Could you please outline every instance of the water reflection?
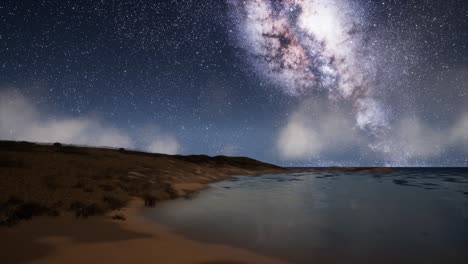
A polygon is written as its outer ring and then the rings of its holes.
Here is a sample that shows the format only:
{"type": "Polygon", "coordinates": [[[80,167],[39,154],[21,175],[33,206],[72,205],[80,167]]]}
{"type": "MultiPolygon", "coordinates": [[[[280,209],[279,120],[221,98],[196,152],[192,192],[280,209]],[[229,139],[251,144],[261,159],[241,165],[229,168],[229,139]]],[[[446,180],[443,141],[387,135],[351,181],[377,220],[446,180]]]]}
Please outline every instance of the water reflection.
{"type": "Polygon", "coordinates": [[[171,226],[187,236],[204,241],[229,244],[286,259],[298,263],[310,263],[314,261],[322,263],[396,263],[413,263],[417,261],[428,263],[466,263],[468,256],[468,169],[400,169],[394,174],[343,173],[330,173],[267,175],[259,177],[246,177],[213,184],[213,188],[201,193],[191,200],[178,200],[165,203],[147,212],[148,217],[171,226]]]}

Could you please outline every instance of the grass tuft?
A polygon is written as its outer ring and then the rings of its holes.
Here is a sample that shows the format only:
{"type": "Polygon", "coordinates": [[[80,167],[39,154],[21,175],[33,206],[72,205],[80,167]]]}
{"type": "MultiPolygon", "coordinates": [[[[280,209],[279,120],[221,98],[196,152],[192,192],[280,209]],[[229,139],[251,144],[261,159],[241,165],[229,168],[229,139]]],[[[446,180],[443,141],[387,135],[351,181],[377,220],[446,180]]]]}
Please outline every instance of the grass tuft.
{"type": "Polygon", "coordinates": [[[116,214],[112,216],[112,219],[116,220],[125,221],[126,219],[124,215],[120,214],[116,214]]]}

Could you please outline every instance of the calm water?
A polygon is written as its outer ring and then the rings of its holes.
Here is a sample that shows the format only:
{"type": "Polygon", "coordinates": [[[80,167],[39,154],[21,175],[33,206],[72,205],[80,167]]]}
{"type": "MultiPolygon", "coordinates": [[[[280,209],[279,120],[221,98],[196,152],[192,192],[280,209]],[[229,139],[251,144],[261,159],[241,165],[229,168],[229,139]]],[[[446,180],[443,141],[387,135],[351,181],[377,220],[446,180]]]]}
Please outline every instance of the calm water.
{"type": "Polygon", "coordinates": [[[245,177],[213,184],[211,189],[202,192],[191,199],[182,199],[163,203],[147,211],[147,217],[172,227],[179,232],[193,239],[209,242],[226,244],[285,259],[295,263],[397,263],[468,263],[468,169],[397,169],[396,173],[389,174],[347,173],[314,173],[271,175],[256,177],[245,177]]]}

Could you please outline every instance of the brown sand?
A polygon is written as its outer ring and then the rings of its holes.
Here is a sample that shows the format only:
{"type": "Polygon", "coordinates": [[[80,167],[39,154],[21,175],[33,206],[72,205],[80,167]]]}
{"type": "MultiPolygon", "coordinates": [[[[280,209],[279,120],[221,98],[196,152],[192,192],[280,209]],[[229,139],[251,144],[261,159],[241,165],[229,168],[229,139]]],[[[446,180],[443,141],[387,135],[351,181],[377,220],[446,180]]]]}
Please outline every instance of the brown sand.
{"type": "Polygon", "coordinates": [[[126,221],[112,220],[111,215],[90,217],[84,220],[78,220],[70,215],[64,215],[58,218],[39,217],[32,220],[23,222],[19,225],[12,228],[0,227],[0,258],[3,263],[45,263],[49,264],[60,263],[184,263],[211,264],[272,263],[285,263],[285,262],[256,254],[242,249],[216,244],[212,244],[193,241],[173,232],[167,227],[147,221],[141,217],[141,211],[144,203],[140,200],[134,200],[125,208],[118,212],[126,217],[126,221]]]}

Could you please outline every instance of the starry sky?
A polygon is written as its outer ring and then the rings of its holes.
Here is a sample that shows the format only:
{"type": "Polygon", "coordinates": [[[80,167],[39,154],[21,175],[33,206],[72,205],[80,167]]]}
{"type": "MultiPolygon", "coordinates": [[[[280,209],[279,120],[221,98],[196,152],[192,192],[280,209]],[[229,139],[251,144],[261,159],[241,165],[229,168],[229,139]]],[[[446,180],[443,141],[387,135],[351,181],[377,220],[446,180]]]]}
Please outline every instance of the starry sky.
{"type": "Polygon", "coordinates": [[[265,161],[288,166],[468,166],[468,3],[463,0],[249,0],[159,1],[139,0],[22,1],[6,0],[0,2],[0,139],[71,143],[82,145],[120,147],[164,153],[248,156],[265,161]]]}

